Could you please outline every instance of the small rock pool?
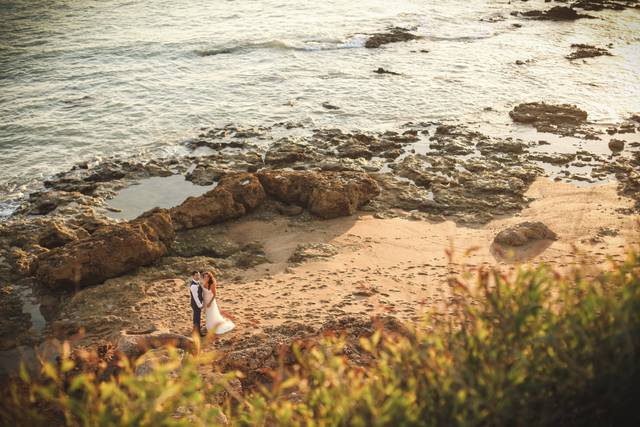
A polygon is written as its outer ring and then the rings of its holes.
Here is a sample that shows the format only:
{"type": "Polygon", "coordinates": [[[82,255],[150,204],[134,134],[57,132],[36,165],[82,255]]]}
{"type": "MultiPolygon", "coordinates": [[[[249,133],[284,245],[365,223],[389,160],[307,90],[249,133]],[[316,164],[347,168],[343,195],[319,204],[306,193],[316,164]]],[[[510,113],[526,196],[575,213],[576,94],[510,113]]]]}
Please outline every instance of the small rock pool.
{"type": "Polygon", "coordinates": [[[156,207],[165,208],[170,208],[181,204],[187,197],[200,195],[215,188],[216,184],[205,186],[196,185],[191,182],[186,180],[184,176],[179,174],[165,177],[154,177],[143,179],[134,184],[123,189],[112,199],[108,201],[108,210],[107,215],[113,218],[129,220],[134,218],[147,211],[156,207]]]}

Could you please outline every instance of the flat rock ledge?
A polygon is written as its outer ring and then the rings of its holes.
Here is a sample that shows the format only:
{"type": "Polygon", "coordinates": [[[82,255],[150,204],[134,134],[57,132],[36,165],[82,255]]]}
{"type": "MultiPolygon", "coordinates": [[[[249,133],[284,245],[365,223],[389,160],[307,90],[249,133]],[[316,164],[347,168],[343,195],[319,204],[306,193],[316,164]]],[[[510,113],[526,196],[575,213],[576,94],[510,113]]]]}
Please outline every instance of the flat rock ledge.
{"type": "Polygon", "coordinates": [[[508,113],[514,122],[529,124],[533,126],[540,132],[544,132],[564,134],[573,134],[577,128],[586,123],[588,115],[586,111],[582,110],[574,105],[566,104],[548,104],[544,102],[531,102],[517,105],[508,113]]]}
{"type": "Polygon", "coordinates": [[[321,218],[334,218],[353,214],[362,206],[380,193],[377,182],[364,173],[352,172],[305,172],[278,170],[255,173],[236,173],[225,175],[214,189],[198,197],[190,197],[177,207],[170,209],[154,209],[129,222],[105,225],[92,234],[65,244],[66,239],[54,238],[52,246],[58,246],[40,254],[31,266],[31,271],[38,281],[51,288],[77,288],[97,284],[150,264],[167,254],[175,239],[176,231],[192,229],[222,222],[242,216],[259,206],[268,196],[286,204],[302,206],[321,218]]]}

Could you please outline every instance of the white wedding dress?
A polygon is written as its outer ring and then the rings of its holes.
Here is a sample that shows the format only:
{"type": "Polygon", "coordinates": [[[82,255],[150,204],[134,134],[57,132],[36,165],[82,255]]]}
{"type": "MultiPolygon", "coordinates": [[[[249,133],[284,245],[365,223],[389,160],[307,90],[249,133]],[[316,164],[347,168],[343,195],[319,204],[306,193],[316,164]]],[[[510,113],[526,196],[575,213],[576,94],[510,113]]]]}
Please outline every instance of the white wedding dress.
{"type": "Polygon", "coordinates": [[[209,290],[203,287],[203,293],[205,305],[206,322],[205,323],[208,332],[215,331],[216,334],[221,335],[234,329],[235,325],[232,321],[223,317],[220,312],[216,301],[213,297],[213,293],[209,290]],[[208,308],[207,305],[213,298],[213,302],[208,308]]]}

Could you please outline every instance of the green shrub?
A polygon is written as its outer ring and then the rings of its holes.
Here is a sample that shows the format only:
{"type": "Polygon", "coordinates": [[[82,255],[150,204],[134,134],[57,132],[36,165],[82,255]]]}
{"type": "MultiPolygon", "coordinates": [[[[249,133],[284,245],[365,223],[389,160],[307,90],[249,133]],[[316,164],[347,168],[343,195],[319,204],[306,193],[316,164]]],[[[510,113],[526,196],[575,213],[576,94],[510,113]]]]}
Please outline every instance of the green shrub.
{"type": "Polygon", "coordinates": [[[584,276],[579,270],[564,277],[544,266],[519,270],[511,279],[493,271],[479,271],[472,292],[465,284],[451,280],[457,291],[456,316],[449,323],[426,321],[401,335],[377,333],[361,342],[361,350],[373,356],[373,365],[364,368],[350,364],[342,351],[344,342],[339,338],[326,338],[305,353],[298,350],[298,364],[275,372],[273,386],[242,396],[230,393],[222,409],[210,403],[213,395],[227,388],[231,373],[214,385],[204,385],[198,369],[212,369],[209,356],[186,357],[179,368],[176,361],[158,367],[148,375],[136,377],[126,360],[118,377],[99,383],[87,373],[63,380],[74,364],[67,358],[57,367],[47,364],[42,367],[46,381],[32,381],[23,373],[22,381],[14,383],[2,406],[2,418],[12,425],[48,425],[56,415],[68,425],[98,426],[117,425],[219,425],[221,409],[231,425],[248,426],[274,425],[295,426],[508,426],[640,425],[637,407],[640,402],[640,265],[638,253],[631,251],[626,260],[594,278],[584,276]]]}

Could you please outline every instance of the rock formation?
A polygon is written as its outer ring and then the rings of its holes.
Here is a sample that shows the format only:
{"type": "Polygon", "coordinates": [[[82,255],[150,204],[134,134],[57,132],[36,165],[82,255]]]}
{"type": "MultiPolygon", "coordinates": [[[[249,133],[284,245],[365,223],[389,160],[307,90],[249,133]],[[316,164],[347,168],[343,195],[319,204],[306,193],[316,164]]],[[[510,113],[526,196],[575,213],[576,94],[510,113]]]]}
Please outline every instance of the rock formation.
{"type": "Polygon", "coordinates": [[[586,14],[581,14],[571,7],[561,6],[555,6],[550,9],[545,11],[535,10],[524,12],[522,14],[523,16],[535,19],[541,20],[564,21],[570,21],[582,18],[594,18],[593,16],[586,14]]]}
{"type": "Polygon", "coordinates": [[[358,208],[377,196],[380,191],[376,181],[364,173],[348,172],[305,172],[277,170],[259,172],[258,176],[267,194],[283,202],[298,205],[305,207],[314,214],[326,219],[355,214],[358,208]]]}
{"type": "Polygon", "coordinates": [[[90,236],[51,250],[39,256],[33,266],[33,272],[39,282],[51,288],[70,287],[81,287],[99,283],[109,278],[116,277],[143,265],[147,265],[165,255],[175,235],[171,218],[166,210],[157,209],[144,214],[130,222],[104,226],[96,231],[90,236]]]}
{"type": "Polygon", "coordinates": [[[547,132],[565,134],[572,134],[577,128],[585,123],[588,116],[586,111],[580,109],[574,105],[564,104],[555,105],[542,102],[532,102],[517,105],[509,114],[513,121],[521,123],[525,123],[533,125],[539,132],[547,132]]]}
{"type": "Polygon", "coordinates": [[[557,235],[544,224],[540,222],[524,222],[508,228],[495,235],[494,243],[509,246],[522,246],[531,242],[541,240],[557,240],[557,235]]]}
{"type": "Polygon", "coordinates": [[[189,229],[217,223],[242,216],[262,203],[266,197],[260,182],[254,174],[242,173],[225,175],[219,182],[217,187],[201,196],[188,198],[179,206],[171,209],[170,213],[174,224],[177,229],[189,229]]]}
{"type": "Polygon", "coordinates": [[[588,58],[600,56],[611,56],[611,54],[606,48],[601,48],[586,44],[572,44],[571,48],[575,50],[570,54],[565,57],[570,60],[588,58]]]}
{"type": "Polygon", "coordinates": [[[378,33],[371,35],[365,44],[365,48],[377,48],[385,44],[400,42],[402,42],[419,39],[420,37],[411,33],[407,29],[395,27],[384,33],[378,33]]]}

